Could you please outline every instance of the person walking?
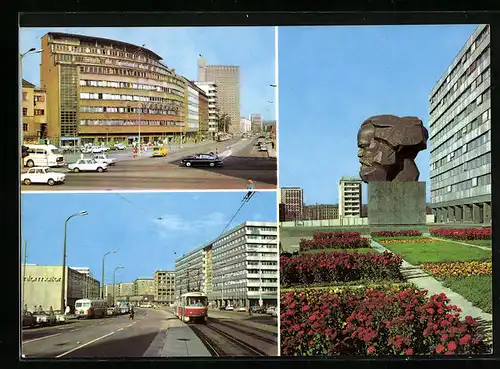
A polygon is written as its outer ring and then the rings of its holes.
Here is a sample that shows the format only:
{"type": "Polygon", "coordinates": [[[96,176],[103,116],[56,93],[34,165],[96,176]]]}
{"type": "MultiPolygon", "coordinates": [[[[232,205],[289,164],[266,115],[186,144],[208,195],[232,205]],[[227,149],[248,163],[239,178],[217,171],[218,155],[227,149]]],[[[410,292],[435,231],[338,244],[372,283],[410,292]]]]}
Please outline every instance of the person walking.
{"type": "Polygon", "coordinates": [[[133,306],[131,306],[129,320],[134,320],[134,314],[135,314],[133,306]]]}
{"type": "Polygon", "coordinates": [[[71,310],[69,305],[67,305],[65,309],[65,315],[69,315],[70,314],[70,310],[71,310]]]}

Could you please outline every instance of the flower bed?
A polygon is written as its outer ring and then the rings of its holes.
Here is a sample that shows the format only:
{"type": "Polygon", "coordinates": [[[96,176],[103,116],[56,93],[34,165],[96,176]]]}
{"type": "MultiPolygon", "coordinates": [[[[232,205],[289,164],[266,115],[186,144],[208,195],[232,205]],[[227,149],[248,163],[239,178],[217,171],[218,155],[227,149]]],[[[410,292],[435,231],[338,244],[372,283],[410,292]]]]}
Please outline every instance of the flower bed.
{"type": "Polygon", "coordinates": [[[460,320],[460,309],[452,305],[448,305],[449,299],[443,294],[427,297],[427,291],[408,289],[395,292],[379,290],[354,291],[343,290],[341,294],[333,294],[328,291],[312,290],[305,292],[290,291],[281,293],[281,355],[287,356],[352,355],[405,355],[474,354],[488,353],[490,349],[476,329],[477,322],[469,316],[460,320]]]}
{"type": "Polygon", "coordinates": [[[482,240],[491,239],[491,228],[486,228],[476,229],[472,228],[458,229],[445,229],[431,229],[430,232],[431,235],[437,237],[450,239],[455,240],[482,240]]]}
{"type": "Polygon", "coordinates": [[[337,239],[338,238],[357,238],[361,237],[359,232],[315,232],[313,235],[313,239],[318,239],[333,238],[337,239]]]}
{"type": "Polygon", "coordinates": [[[387,231],[371,232],[371,236],[374,237],[400,237],[407,236],[411,237],[415,236],[422,236],[422,232],[414,230],[403,230],[399,231],[387,231]]]}
{"type": "Polygon", "coordinates": [[[378,240],[377,242],[382,245],[387,244],[405,244],[426,243],[439,243],[440,241],[431,238],[425,237],[421,237],[423,238],[405,239],[386,239],[378,240]]]}
{"type": "Polygon", "coordinates": [[[308,285],[316,283],[349,282],[358,280],[379,281],[400,281],[404,280],[401,271],[402,259],[397,255],[389,252],[379,253],[336,252],[328,253],[321,252],[317,254],[304,254],[299,256],[285,257],[280,257],[280,279],[282,287],[287,287],[295,285],[308,285]]]}
{"type": "Polygon", "coordinates": [[[419,268],[423,269],[438,277],[467,277],[475,275],[492,275],[492,262],[484,261],[473,261],[471,262],[460,262],[438,263],[427,263],[419,265],[419,268]]]}
{"type": "Polygon", "coordinates": [[[347,238],[342,237],[338,238],[320,238],[309,240],[305,239],[301,239],[300,244],[300,252],[306,251],[324,249],[351,249],[366,248],[370,248],[370,240],[366,238],[356,237],[358,238],[347,238]]]}

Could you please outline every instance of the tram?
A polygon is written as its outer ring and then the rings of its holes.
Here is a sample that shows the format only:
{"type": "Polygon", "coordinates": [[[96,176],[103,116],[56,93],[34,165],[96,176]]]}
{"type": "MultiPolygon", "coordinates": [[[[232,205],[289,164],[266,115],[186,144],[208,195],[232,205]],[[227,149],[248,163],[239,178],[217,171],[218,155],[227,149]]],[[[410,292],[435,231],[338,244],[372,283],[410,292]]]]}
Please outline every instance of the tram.
{"type": "Polygon", "coordinates": [[[208,299],[206,295],[201,292],[190,292],[182,295],[175,301],[174,310],[175,316],[187,323],[192,322],[200,321],[205,323],[208,315],[208,299]]]}

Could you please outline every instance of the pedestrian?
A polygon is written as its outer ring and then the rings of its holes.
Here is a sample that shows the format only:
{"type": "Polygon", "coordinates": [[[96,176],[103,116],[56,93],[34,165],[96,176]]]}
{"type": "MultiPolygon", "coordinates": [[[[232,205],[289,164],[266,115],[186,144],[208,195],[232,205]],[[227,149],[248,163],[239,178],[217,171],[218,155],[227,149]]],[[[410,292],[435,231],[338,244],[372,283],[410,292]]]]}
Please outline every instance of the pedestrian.
{"type": "Polygon", "coordinates": [[[53,315],[54,313],[53,308],[51,305],[49,308],[49,315],[53,315]]]}
{"type": "Polygon", "coordinates": [[[38,311],[39,313],[43,312],[42,306],[40,305],[39,304],[38,311]]]}
{"type": "Polygon", "coordinates": [[[216,147],[215,151],[215,155],[218,156],[218,150],[216,147]]]}
{"type": "Polygon", "coordinates": [[[255,187],[253,182],[252,180],[248,180],[247,185],[247,189],[250,190],[254,190],[255,187]]]}
{"type": "Polygon", "coordinates": [[[84,153],[82,152],[80,156],[80,159],[84,159],[84,153]]]}
{"type": "Polygon", "coordinates": [[[66,305],[65,311],[65,315],[69,315],[70,313],[70,309],[71,311],[69,304],[67,307],[66,305]]]}
{"type": "Polygon", "coordinates": [[[147,155],[148,148],[146,144],[144,147],[144,155],[147,155]]]}
{"type": "Polygon", "coordinates": [[[134,320],[134,312],[135,314],[133,306],[131,306],[130,311],[129,321],[130,319],[133,320],[134,320]]]}

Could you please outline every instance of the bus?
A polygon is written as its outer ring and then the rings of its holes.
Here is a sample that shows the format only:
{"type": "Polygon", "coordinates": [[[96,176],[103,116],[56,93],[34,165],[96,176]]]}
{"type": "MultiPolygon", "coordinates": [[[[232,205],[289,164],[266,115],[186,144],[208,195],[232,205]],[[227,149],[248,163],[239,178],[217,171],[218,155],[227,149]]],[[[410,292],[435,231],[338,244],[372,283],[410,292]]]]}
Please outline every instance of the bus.
{"type": "Polygon", "coordinates": [[[75,313],[78,318],[94,318],[105,317],[107,314],[107,310],[108,306],[105,300],[80,299],[75,302],[75,313]]]}
{"type": "Polygon", "coordinates": [[[208,315],[208,299],[206,295],[201,292],[190,292],[180,296],[176,301],[174,305],[174,315],[180,319],[187,323],[200,321],[202,322],[206,322],[208,315]]]}
{"type": "Polygon", "coordinates": [[[40,166],[47,167],[60,167],[66,165],[64,157],[56,146],[52,145],[35,145],[27,144],[23,147],[27,148],[26,153],[27,154],[23,159],[24,166],[31,168],[35,166],[40,167],[40,166]]]}

